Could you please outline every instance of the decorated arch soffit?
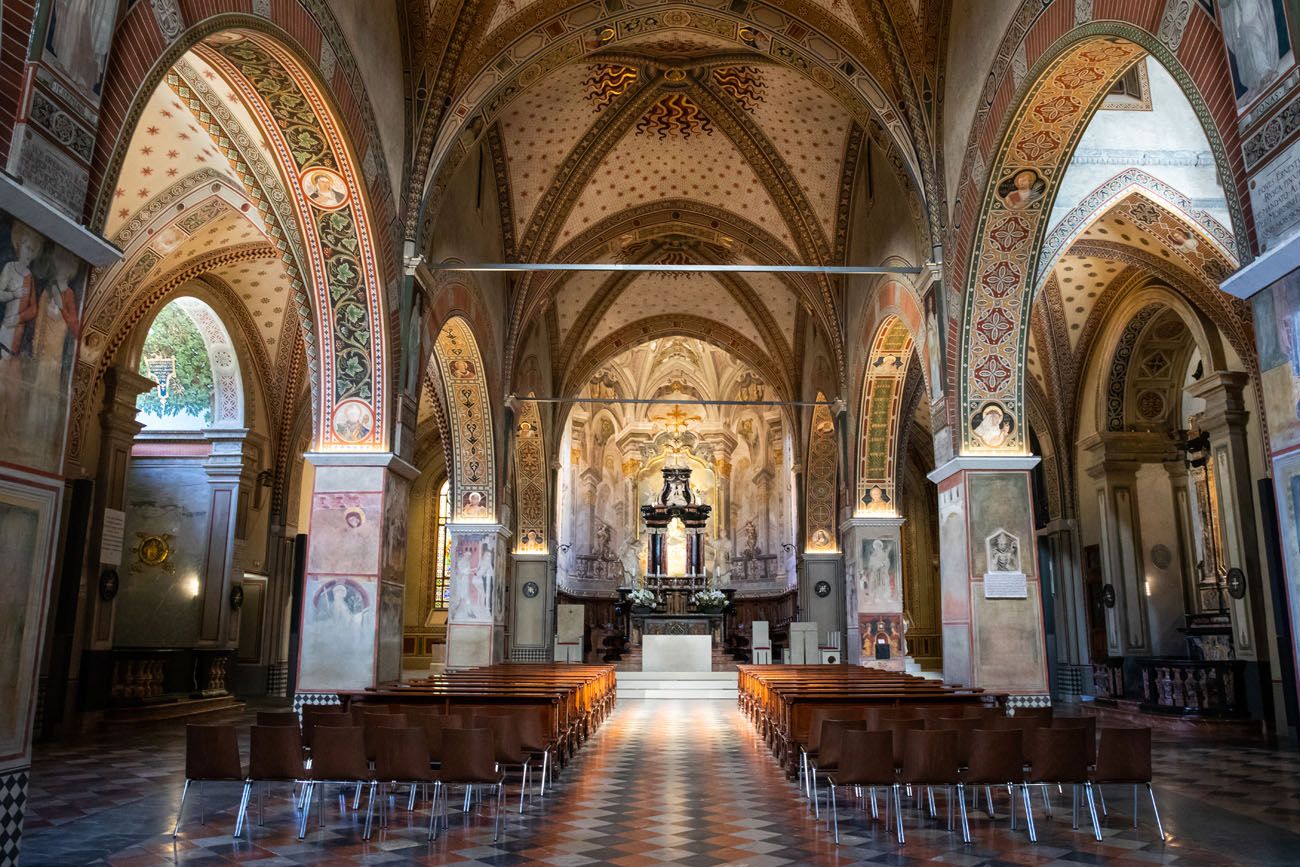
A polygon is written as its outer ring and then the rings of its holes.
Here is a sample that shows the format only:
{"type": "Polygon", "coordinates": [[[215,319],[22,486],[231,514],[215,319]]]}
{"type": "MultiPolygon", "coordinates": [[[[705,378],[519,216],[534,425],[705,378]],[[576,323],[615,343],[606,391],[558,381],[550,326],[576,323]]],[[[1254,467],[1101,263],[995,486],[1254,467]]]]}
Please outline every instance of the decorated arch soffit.
{"type": "Polygon", "coordinates": [[[1077,42],[1057,54],[1044,68],[1006,126],[1002,147],[989,172],[964,301],[965,310],[958,361],[960,389],[957,417],[962,453],[1025,452],[1027,448],[1023,419],[1025,348],[1028,338],[1031,285],[1053,201],[1075,145],[1115,80],[1146,53],[1139,45],[1115,36],[1077,42]]]}
{"type": "Polygon", "coordinates": [[[536,400],[523,399],[519,403],[515,421],[514,475],[517,536],[516,550],[520,552],[543,553],[547,551],[547,462],[540,415],[536,400]]]}
{"type": "Polygon", "coordinates": [[[839,550],[836,538],[837,510],[838,439],[832,414],[823,393],[817,392],[816,399],[819,405],[815,407],[811,416],[806,481],[805,518],[806,527],[805,550],[809,552],[831,552],[839,550]]]}
{"type": "Polygon", "coordinates": [[[896,468],[901,425],[911,423],[903,411],[902,402],[913,349],[913,336],[906,324],[898,317],[890,317],[878,330],[868,359],[863,390],[860,426],[859,469],[856,490],[855,515],[893,515],[897,513],[896,468]]]}
{"type": "Polygon", "coordinates": [[[305,282],[311,303],[298,311],[305,317],[315,310],[314,353],[308,354],[320,382],[313,448],[324,450],[380,450],[388,446],[388,383],[383,290],[364,185],[342,129],[313,79],[291,54],[268,37],[249,32],[225,30],[195,47],[195,52],[229,84],[255,120],[282,175],[294,219],[290,222],[302,235],[301,262],[286,254],[284,262],[292,280],[305,282]]]}
{"type": "Polygon", "coordinates": [[[455,316],[446,321],[434,343],[434,354],[446,394],[448,417],[452,512],[453,521],[467,523],[493,523],[498,517],[495,465],[495,449],[486,373],[479,347],[465,319],[455,316]]]}
{"type": "MultiPolygon", "coordinates": [[[[684,47],[680,53],[687,56],[702,44],[710,54],[732,53],[732,65],[773,64],[790,70],[830,94],[862,129],[880,128],[914,189],[922,190],[920,165],[911,141],[907,120],[895,108],[897,101],[878,84],[890,76],[881,54],[823,33],[788,13],[762,3],[750,3],[744,15],[735,13],[735,5],[719,0],[706,0],[690,7],[668,4],[609,16],[602,5],[594,2],[553,10],[553,14],[524,31],[502,36],[500,43],[464,68],[478,70],[458,90],[448,111],[427,120],[419,135],[415,156],[417,171],[408,198],[410,221],[435,212],[440,195],[438,178],[473,149],[475,143],[506,111],[511,102],[567,64],[581,63],[598,52],[610,55],[636,52],[637,45],[667,41],[684,47]]],[[[665,46],[652,44],[646,48],[662,52],[665,46]]],[[[408,223],[408,237],[416,234],[414,225],[408,223]]]]}

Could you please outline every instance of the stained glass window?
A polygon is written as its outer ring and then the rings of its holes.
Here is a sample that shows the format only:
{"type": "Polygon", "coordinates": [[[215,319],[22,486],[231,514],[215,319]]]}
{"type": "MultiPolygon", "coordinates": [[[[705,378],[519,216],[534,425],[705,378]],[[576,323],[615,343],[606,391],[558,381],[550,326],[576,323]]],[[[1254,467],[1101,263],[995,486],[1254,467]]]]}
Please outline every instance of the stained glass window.
{"type": "Polygon", "coordinates": [[[449,535],[447,531],[447,520],[450,508],[449,480],[444,480],[439,492],[436,515],[437,525],[437,557],[433,579],[431,605],[433,609],[444,610],[448,608],[448,580],[450,573],[451,547],[449,535]]]}

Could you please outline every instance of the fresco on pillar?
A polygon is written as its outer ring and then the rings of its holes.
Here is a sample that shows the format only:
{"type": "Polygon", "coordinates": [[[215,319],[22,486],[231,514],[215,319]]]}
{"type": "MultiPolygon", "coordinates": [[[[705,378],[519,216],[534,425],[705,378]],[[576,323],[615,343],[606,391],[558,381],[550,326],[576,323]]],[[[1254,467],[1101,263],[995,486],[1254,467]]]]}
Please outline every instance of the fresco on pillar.
{"type": "Polygon", "coordinates": [[[53,243],[34,229],[0,211],[0,444],[0,460],[48,472],[61,471],[70,379],[75,362],[86,276],[85,264],[72,253],[53,243]]]}
{"type": "Polygon", "coordinates": [[[380,544],[383,494],[376,492],[318,492],[314,494],[310,530],[311,538],[307,568],[311,573],[375,575],[379,573],[380,544]]]}
{"type": "Polygon", "coordinates": [[[305,582],[299,680],[299,690],[358,688],[370,686],[373,680],[378,580],[373,576],[360,576],[309,574],[305,582]]]}
{"type": "Polygon", "coordinates": [[[1276,454],[1300,443],[1300,315],[1300,270],[1288,275],[1255,296],[1252,302],[1262,384],[1261,391],[1272,451],[1276,454]]]}
{"type": "Polygon", "coordinates": [[[977,686],[1021,693],[1046,690],[1043,636],[1038,583],[1029,580],[1022,598],[986,598],[984,584],[987,574],[1023,573],[1031,578],[1036,572],[1032,546],[1027,549],[1025,540],[1033,540],[1032,513],[1028,474],[1023,472],[977,472],[968,474],[967,483],[971,588],[970,608],[973,631],[972,675],[977,686]]]}
{"type": "Polygon", "coordinates": [[[452,547],[449,622],[487,625],[494,623],[494,609],[499,610],[496,600],[500,592],[495,580],[495,567],[498,554],[496,540],[498,533],[454,533],[452,547]]]}

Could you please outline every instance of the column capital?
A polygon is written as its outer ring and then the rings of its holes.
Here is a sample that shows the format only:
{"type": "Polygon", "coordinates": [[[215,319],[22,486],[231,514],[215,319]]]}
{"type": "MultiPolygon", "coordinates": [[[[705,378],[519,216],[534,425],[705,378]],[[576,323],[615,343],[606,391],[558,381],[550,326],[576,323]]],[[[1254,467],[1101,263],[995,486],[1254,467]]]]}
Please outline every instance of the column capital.
{"type": "Polygon", "coordinates": [[[1201,426],[1211,432],[1227,427],[1244,426],[1249,418],[1244,392],[1249,384],[1249,374],[1236,371],[1221,371],[1209,374],[1186,388],[1188,393],[1205,401],[1206,406],[1201,415],[1201,426]]]}
{"type": "Polygon", "coordinates": [[[1035,455],[964,455],[951,458],[926,476],[932,483],[939,484],[959,472],[972,471],[1028,471],[1034,469],[1042,459],[1035,455]]]}
{"type": "Polygon", "coordinates": [[[420,471],[415,467],[397,455],[391,452],[307,452],[302,456],[314,467],[375,467],[390,470],[406,479],[414,479],[420,475],[420,471]]]}
{"type": "Polygon", "coordinates": [[[892,516],[881,515],[877,516],[854,516],[841,521],[841,536],[855,529],[862,528],[900,528],[907,520],[901,516],[892,516]]]}

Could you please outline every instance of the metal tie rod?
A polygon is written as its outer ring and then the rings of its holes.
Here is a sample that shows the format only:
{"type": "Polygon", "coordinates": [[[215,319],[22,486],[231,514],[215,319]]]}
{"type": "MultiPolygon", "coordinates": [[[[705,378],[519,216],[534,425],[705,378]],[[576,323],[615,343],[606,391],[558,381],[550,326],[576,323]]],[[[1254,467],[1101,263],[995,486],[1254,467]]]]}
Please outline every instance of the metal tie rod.
{"type": "Polygon", "coordinates": [[[761,401],[652,398],[594,398],[572,397],[541,397],[521,396],[512,394],[507,397],[506,402],[560,404],[578,403],[599,404],[672,405],[721,406],[812,407],[824,406],[831,407],[838,406],[838,400],[815,401],[761,401]]]}
{"type": "Polygon", "coordinates": [[[710,264],[568,263],[471,263],[449,262],[431,263],[426,261],[422,264],[431,271],[473,272],[610,272],[653,273],[768,273],[854,275],[880,275],[884,274],[917,275],[922,273],[922,268],[910,266],[836,266],[790,265],[710,264]]]}

